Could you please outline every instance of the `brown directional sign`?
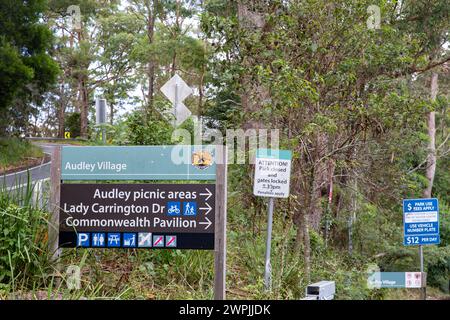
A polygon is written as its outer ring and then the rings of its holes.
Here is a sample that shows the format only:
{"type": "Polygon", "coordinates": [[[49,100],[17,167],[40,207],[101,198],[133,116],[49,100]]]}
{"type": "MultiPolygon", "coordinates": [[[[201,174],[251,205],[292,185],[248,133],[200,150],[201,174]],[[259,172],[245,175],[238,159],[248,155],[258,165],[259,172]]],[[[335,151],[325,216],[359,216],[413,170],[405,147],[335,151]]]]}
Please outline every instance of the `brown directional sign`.
{"type": "Polygon", "coordinates": [[[113,247],[214,249],[215,210],[215,184],[62,184],[60,199],[60,245],[64,247],[113,247]]]}

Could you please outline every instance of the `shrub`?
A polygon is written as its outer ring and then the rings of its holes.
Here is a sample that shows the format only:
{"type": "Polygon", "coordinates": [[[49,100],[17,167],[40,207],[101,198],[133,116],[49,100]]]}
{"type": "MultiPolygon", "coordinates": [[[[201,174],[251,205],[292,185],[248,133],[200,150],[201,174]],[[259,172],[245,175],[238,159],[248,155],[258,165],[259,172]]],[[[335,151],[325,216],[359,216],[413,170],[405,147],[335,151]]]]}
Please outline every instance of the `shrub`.
{"type": "Polygon", "coordinates": [[[13,190],[15,191],[0,190],[0,284],[10,286],[14,291],[18,284],[25,286],[29,285],[39,278],[41,279],[47,265],[47,214],[32,205],[33,187],[29,182],[25,187],[20,187],[13,190]]]}
{"type": "Polygon", "coordinates": [[[65,126],[66,131],[69,131],[71,135],[71,138],[75,138],[80,136],[80,123],[81,119],[80,117],[80,113],[76,112],[72,113],[66,117],[65,126]]]}

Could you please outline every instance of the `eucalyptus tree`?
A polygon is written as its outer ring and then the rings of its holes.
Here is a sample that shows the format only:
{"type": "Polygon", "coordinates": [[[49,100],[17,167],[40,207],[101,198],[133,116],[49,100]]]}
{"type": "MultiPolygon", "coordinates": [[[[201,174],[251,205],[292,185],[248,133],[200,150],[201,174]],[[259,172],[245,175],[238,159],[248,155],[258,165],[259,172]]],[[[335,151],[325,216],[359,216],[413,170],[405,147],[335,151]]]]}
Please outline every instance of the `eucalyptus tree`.
{"type": "MultiPolygon", "coordinates": [[[[427,99],[414,99],[405,84],[405,77],[431,69],[448,61],[448,54],[430,59],[435,33],[441,33],[449,25],[441,10],[447,6],[446,1],[426,2],[427,10],[410,10],[418,1],[388,1],[342,0],[330,2],[318,0],[296,1],[261,1],[241,0],[232,2],[212,0],[205,2],[205,11],[202,18],[202,26],[205,32],[215,43],[214,82],[226,84],[219,89],[233,88],[225,97],[235,96],[236,121],[248,128],[279,128],[282,133],[282,146],[294,150],[292,190],[293,197],[286,203],[290,211],[294,211],[293,220],[297,228],[297,248],[303,245],[307,273],[310,265],[310,232],[320,232],[322,225],[324,196],[331,176],[339,190],[332,203],[335,221],[348,217],[350,227],[360,204],[369,203],[377,205],[381,210],[398,202],[401,194],[409,191],[404,186],[407,180],[402,163],[402,152],[417,143],[417,131],[421,129],[427,99]],[[427,27],[425,31],[409,27],[409,21],[421,21],[427,27]],[[374,4],[381,14],[372,21],[374,4]]],[[[334,238],[341,236],[335,233],[334,238]]]]}

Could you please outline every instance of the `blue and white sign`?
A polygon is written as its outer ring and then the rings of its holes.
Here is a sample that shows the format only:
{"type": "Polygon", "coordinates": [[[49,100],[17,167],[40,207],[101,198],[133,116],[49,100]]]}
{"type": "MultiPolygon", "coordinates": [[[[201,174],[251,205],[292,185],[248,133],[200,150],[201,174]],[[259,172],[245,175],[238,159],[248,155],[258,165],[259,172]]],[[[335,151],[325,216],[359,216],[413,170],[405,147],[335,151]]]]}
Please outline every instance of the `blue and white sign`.
{"type": "Polygon", "coordinates": [[[167,205],[167,215],[170,216],[179,216],[181,215],[181,211],[180,206],[181,208],[180,202],[168,202],[167,205]]]}
{"type": "Polygon", "coordinates": [[[123,236],[123,247],[130,248],[136,247],[136,234],[134,233],[124,233],[123,236]]]}
{"type": "Polygon", "coordinates": [[[427,198],[423,199],[407,199],[403,200],[403,211],[404,233],[404,245],[408,246],[417,245],[438,244],[440,243],[439,228],[439,214],[438,199],[434,198],[427,198]]]}
{"type": "Polygon", "coordinates": [[[78,233],[77,238],[77,246],[82,247],[89,247],[90,245],[90,240],[89,233],[78,233]]]}
{"type": "Polygon", "coordinates": [[[92,247],[105,247],[105,233],[92,233],[92,247]]]}
{"type": "Polygon", "coordinates": [[[183,215],[186,216],[196,216],[197,212],[197,203],[195,202],[184,202],[183,205],[183,215]]]}
{"type": "Polygon", "coordinates": [[[120,247],[121,241],[120,243],[121,235],[120,233],[108,233],[108,237],[107,239],[108,243],[108,247],[120,247]]]}

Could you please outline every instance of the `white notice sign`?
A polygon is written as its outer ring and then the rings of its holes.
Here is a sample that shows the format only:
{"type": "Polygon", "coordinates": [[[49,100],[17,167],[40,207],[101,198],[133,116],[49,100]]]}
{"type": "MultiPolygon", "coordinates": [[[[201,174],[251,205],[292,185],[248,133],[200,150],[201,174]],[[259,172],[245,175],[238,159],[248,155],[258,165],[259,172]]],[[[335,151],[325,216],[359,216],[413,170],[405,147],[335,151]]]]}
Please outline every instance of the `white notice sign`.
{"type": "Polygon", "coordinates": [[[405,287],[408,288],[419,288],[423,287],[422,284],[422,273],[420,272],[405,272],[405,287]]]}
{"type": "Polygon", "coordinates": [[[255,168],[254,187],[253,191],[254,195],[263,197],[286,198],[289,196],[290,179],[291,161],[292,155],[291,151],[287,150],[258,149],[256,153],[255,168]]]}

